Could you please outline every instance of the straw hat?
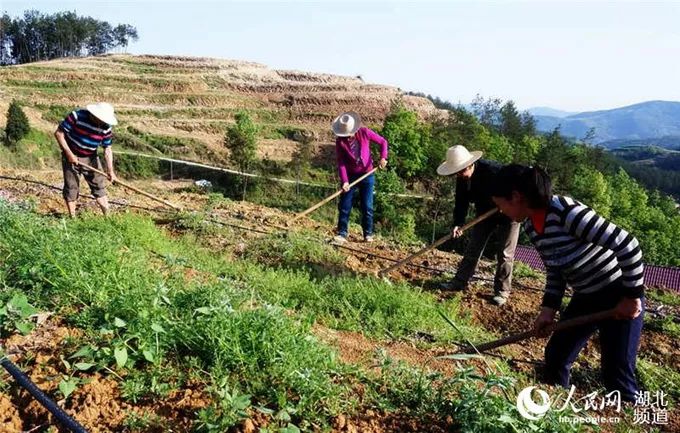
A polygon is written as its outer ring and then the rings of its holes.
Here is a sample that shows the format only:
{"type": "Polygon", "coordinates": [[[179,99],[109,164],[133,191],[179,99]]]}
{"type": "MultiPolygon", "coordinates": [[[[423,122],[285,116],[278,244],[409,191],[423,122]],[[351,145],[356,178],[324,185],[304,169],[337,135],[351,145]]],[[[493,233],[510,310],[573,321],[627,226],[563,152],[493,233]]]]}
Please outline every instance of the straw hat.
{"type": "Polygon", "coordinates": [[[459,172],[472,164],[479,159],[484,154],[480,151],[469,152],[463,145],[457,145],[452,147],[447,150],[446,159],[437,169],[437,173],[440,175],[451,175],[459,172]]]}
{"type": "Polygon", "coordinates": [[[109,125],[114,126],[118,124],[117,120],[114,113],[114,109],[112,105],[105,102],[101,102],[96,104],[90,104],[86,106],[86,110],[103,122],[109,125]]]}
{"type": "Polygon", "coordinates": [[[355,112],[346,112],[335,118],[332,124],[332,130],[335,135],[340,137],[344,137],[352,135],[356,133],[361,126],[361,118],[359,114],[355,112]]]}

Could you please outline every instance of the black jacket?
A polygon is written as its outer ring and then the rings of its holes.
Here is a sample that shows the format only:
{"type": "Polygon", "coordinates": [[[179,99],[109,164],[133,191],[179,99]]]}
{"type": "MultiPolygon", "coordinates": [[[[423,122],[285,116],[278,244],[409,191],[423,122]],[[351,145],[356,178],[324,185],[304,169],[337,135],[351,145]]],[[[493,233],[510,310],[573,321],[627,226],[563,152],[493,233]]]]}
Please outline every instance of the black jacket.
{"type": "MultiPolygon", "coordinates": [[[[475,162],[475,168],[471,179],[456,178],[456,185],[454,214],[454,226],[460,226],[464,225],[467,215],[470,203],[475,204],[475,212],[477,216],[481,215],[487,211],[496,207],[491,198],[491,190],[496,174],[503,167],[499,163],[492,161],[481,159],[475,162]]],[[[491,219],[498,223],[510,223],[509,218],[500,214],[496,214],[491,219]]]]}

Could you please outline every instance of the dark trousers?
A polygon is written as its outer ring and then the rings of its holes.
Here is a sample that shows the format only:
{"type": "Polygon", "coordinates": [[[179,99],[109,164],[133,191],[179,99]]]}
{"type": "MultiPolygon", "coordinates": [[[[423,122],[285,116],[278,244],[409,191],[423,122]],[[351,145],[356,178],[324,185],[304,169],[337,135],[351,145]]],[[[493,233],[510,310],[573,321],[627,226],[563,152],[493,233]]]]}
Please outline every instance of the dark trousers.
{"type": "MultiPolygon", "coordinates": [[[[643,325],[644,307],[644,297],[642,303],[643,313],[633,320],[616,320],[612,319],[556,332],[552,335],[545,349],[545,379],[547,383],[569,387],[571,366],[582,349],[595,331],[599,329],[601,360],[601,372],[604,385],[608,391],[620,390],[623,401],[634,401],[638,389],[635,375],[636,357],[643,325]]],[[[613,308],[622,298],[622,286],[617,283],[606,288],[599,294],[575,296],[561,315],[560,321],[613,308]]]]}
{"type": "MultiPolygon", "coordinates": [[[[64,184],[62,192],[65,200],[69,202],[75,201],[79,198],[80,175],[82,174],[90,188],[92,195],[97,198],[107,196],[105,186],[106,177],[100,174],[76,165],[70,163],[62,152],[62,168],[64,180],[64,184]]],[[[80,163],[86,164],[97,169],[102,170],[102,166],[98,156],[95,154],[91,156],[77,156],[80,163]]]]}
{"type": "Polygon", "coordinates": [[[509,295],[511,291],[512,273],[515,250],[517,245],[519,233],[519,223],[507,221],[499,221],[492,219],[480,223],[472,227],[470,238],[465,251],[463,259],[460,263],[454,279],[454,285],[462,288],[466,286],[472,277],[488,241],[493,233],[497,233],[498,247],[495,253],[497,263],[494,281],[494,293],[505,296],[509,295]]]}
{"type": "MultiPolygon", "coordinates": [[[[353,187],[348,192],[341,194],[338,206],[339,211],[338,226],[338,234],[345,237],[348,235],[348,226],[354,193],[358,188],[360,196],[360,206],[362,214],[362,227],[364,237],[373,234],[373,207],[374,185],[375,179],[374,175],[370,175],[353,187]]],[[[349,177],[350,184],[364,174],[359,174],[349,177]]]]}

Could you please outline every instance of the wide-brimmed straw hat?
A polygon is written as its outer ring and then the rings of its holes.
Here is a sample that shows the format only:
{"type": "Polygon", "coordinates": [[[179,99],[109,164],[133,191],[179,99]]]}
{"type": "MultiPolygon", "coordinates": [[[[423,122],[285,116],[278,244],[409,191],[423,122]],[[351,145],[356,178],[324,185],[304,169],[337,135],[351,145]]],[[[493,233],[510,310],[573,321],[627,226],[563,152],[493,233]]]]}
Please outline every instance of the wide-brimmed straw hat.
{"type": "Polygon", "coordinates": [[[456,145],[448,149],[446,155],[446,159],[437,169],[437,174],[445,176],[455,174],[466,168],[482,157],[483,153],[484,152],[478,151],[469,152],[463,145],[456,145]]]}
{"type": "Polygon", "coordinates": [[[359,114],[355,112],[345,112],[333,120],[332,125],[332,130],[335,135],[339,137],[344,137],[352,135],[356,133],[361,126],[361,118],[359,114]]]}
{"type": "Polygon", "coordinates": [[[94,116],[98,119],[107,124],[113,126],[118,124],[117,120],[114,113],[114,109],[112,105],[105,102],[101,102],[96,104],[90,104],[86,106],[86,110],[90,112],[94,116]]]}

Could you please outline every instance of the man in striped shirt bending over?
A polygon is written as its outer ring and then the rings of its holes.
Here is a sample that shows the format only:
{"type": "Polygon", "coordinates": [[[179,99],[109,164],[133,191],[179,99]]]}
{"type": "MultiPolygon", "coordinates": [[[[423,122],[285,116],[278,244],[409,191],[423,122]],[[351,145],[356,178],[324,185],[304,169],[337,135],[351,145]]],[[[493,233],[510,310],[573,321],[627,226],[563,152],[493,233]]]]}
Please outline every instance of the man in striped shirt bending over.
{"type": "Polygon", "coordinates": [[[551,181],[542,169],[509,164],[498,172],[492,197],[501,211],[515,221],[525,221],[524,229],[542,257],[547,270],[547,280],[541,311],[535,322],[535,328],[540,330],[553,322],[558,311],[567,285],[573,289],[573,297],[559,318],[563,320],[613,309],[613,318],[554,332],[545,349],[546,382],[568,387],[571,365],[594,332],[600,330],[601,369],[604,383],[609,391],[620,391],[622,400],[634,401],[638,390],[635,375],[636,357],[643,324],[644,296],[642,255],[637,239],[625,231],[596,214],[592,209],[570,198],[551,194],[551,181]]]}
{"type": "Polygon", "coordinates": [[[113,108],[109,103],[88,104],[86,108],[73,111],[61,122],[55,133],[56,138],[62,150],[62,167],[64,178],[63,196],[70,216],[74,217],[76,213],[76,204],[79,194],[79,176],[83,175],[104,215],[108,214],[109,206],[105,188],[105,177],[81,166],[83,164],[102,170],[101,163],[97,155],[98,147],[104,147],[104,156],[109,180],[114,183],[117,179],[113,166],[113,155],[111,150],[112,136],[112,127],[118,123],[113,108]]]}

